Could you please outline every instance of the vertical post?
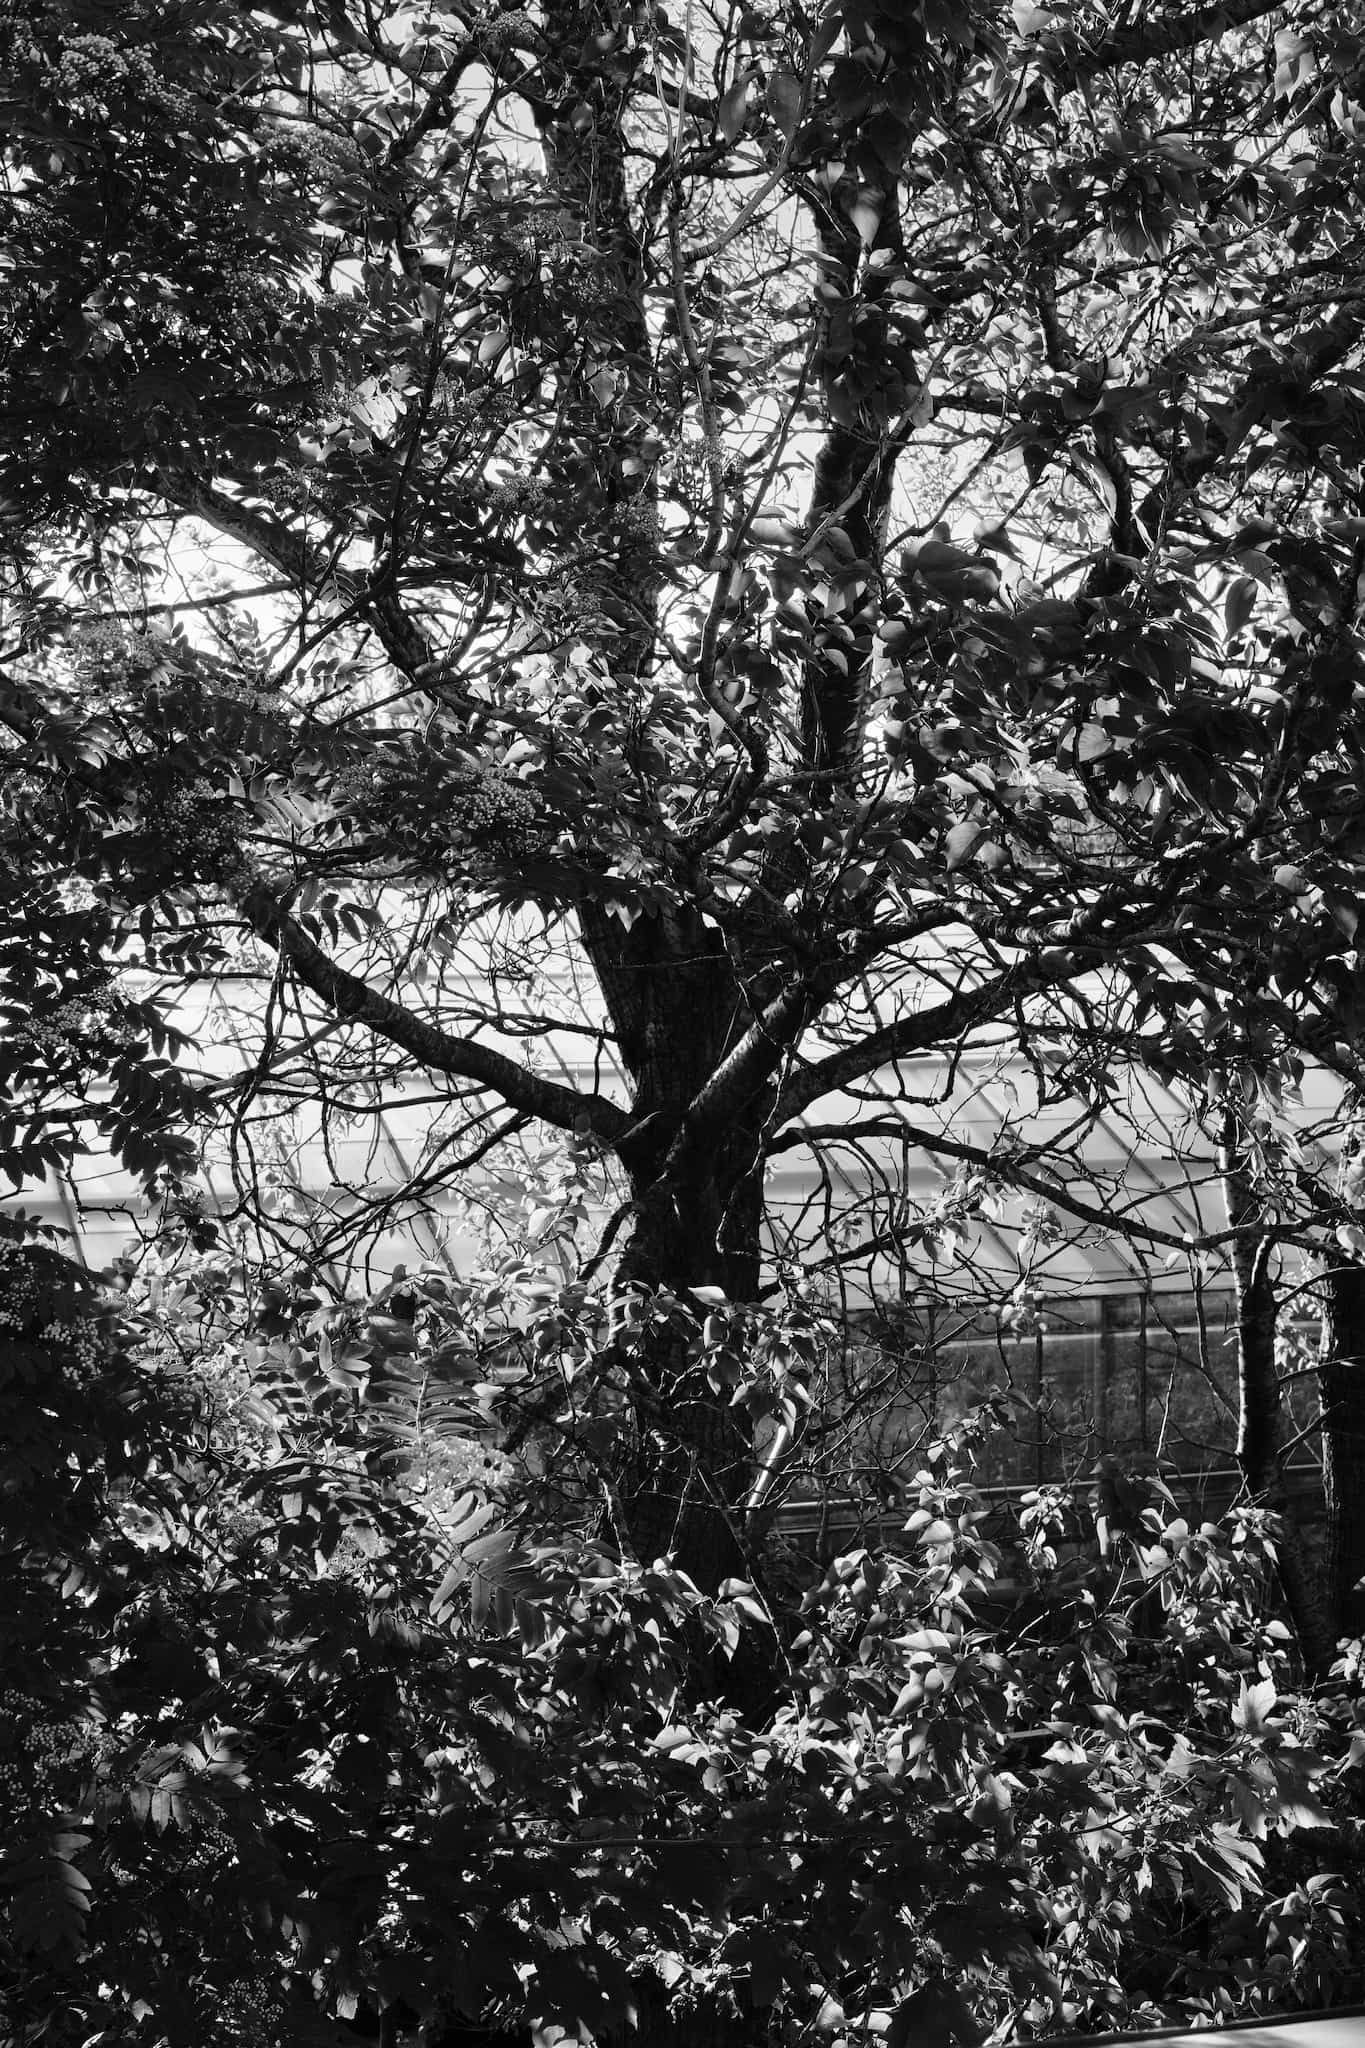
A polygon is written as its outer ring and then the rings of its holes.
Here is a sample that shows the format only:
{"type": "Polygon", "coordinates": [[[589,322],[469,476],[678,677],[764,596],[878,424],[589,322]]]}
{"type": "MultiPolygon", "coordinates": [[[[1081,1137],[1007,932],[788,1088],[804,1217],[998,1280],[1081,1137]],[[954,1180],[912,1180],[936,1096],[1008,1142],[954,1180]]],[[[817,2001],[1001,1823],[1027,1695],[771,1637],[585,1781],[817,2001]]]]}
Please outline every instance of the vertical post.
{"type": "Polygon", "coordinates": [[[1247,1171],[1230,1117],[1220,1164],[1229,1224],[1235,1232],[1232,1259],[1236,1296],[1239,1379],[1239,1421],[1237,1456],[1244,1487],[1253,1500],[1279,1511],[1285,1524],[1278,1560],[1280,1580],[1304,1661],[1315,1675],[1325,1675],[1335,1656],[1336,1622],[1324,1590],[1305,1560],[1279,1470],[1282,1429],[1278,1367],[1275,1352],[1279,1300],[1273,1268],[1274,1234],[1264,1197],[1247,1171]]]}
{"type": "Polygon", "coordinates": [[[1109,1448],[1109,1404],[1110,1350],[1106,1296],[1091,1295],[1085,1298],[1085,1324],[1088,1340],[1088,1371],[1093,1447],[1097,1456],[1109,1448]]]}
{"type": "Polygon", "coordinates": [[[1045,1382],[1044,1332],[1040,1326],[1034,1333],[1033,1360],[1033,1393],[1035,1405],[1032,1484],[1041,1486],[1046,1480],[1047,1447],[1042,1407],[1045,1382]]]}

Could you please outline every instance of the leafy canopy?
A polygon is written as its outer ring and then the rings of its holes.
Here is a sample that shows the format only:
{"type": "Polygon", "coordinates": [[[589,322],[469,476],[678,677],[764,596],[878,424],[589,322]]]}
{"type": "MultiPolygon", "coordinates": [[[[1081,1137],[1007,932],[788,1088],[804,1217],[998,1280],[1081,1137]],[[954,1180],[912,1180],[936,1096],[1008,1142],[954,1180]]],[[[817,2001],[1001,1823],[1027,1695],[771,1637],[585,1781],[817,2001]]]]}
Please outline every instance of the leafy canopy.
{"type": "Polygon", "coordinates": [[[405,1348],[390,1296],[358,1311],[263,1308],[256,1370],[243,1371],[243,1305],[219,1286],[137,1282],[113,1319],[81,1275],[51,1254],[4,1255],[0,1557],[5,1675],[0,1763],[0,2015],[11,2038],[54,2045],[329,2043],[380,2010],[458,2040],[481,2019],[534,2025],[545,2044],[664,2029],[671,2000],[679,2039],[728,2010],[730,2038],[957,2038],[1006,2022],[1029,2031],[1261,2009],[1340,1996],[1360,1899],[1335,1867],[1351,1855],[1364,1708],[1355,1653],[1318,1700],[1295,1691],[1287,1631],[1265,1608],[1274,1530],[1260,1513],[1191,1529],[1159,1482],[1106,1468],[1093,1488],[1042,1490],[992,1520],[970,1473],[990,1416],[923,1450],[897,1552],[857,1547],[809,1576],[798,1636],[769,1594],[736,1580],[708,1600],[679,1572],[509,1528],[507,1494],[480,1479],[434,1498],[415,1487],[417,1405],[400,1397],[435,1333],[469,1330],[475,1304],[421,1275],[405,1348]],[[761,1699],[738,1676],[756,1655],[769,1674],[761,1699]]]}

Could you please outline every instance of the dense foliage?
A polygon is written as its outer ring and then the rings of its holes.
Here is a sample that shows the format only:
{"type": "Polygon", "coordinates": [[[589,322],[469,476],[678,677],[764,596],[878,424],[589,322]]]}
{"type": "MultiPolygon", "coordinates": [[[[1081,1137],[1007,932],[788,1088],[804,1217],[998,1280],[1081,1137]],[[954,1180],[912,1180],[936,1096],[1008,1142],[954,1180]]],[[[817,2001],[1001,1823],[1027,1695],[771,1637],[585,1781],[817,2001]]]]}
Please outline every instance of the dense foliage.
{"type": "Polygon", "coordinates": [[[751,2038],[973,2042],[999,2031],[1249,2010],[1349,1996],[1359,1914],[1357,1811],[1365,1715],[1358,1655],[1316,1700],[1296,1690],[1287,1629],[1266,1615],[1272,1532],[1256,1512],[1191,1530],[1159,1483],[1105,1470],[1092,1488],[1049,1491],[992,1517],[970,1474],[987,1416],[925,1453],[898,1548],[839,1555],[807,1585],[797,1636],[759,1588],[736,1581],[708,1599],[680,1573],[578,1543],[531,1546],[508,1530],[506,1493],[485,1480],[430,1501],[413,1486],[415,1412],[393,1390],[472,1310],[431,1275],[411,1324],[384,1298],[350,1325],[303,1302],[245,1372],[221,1288],[126,1296],[118,1323],[62,1261],[23,1251],[5,1257],[3,1547],[5,1705],[0,2020],[15,2043],[332,2044],[380,2010],[452,2041],[477,2020],[533,2021],[539,2041],[611,2037],[635,2019],[656,2039],[671,1995],[678,2039],[751,2038]],[[357,1405],[357,1385],[388,1376],[389,1397],[357,1405]]]}
{"type": "Polygon", "coordinates": [[[505,7],[34,0],[0,19],[3,178],[0,1162],[16,1184],[110,1151],[143,1182],[160,1242],[110,1336],[44,1254],[10,1253],[4,1568],[14,1582],[6,1989],[21,2040],[301,2039],[380,2012],[605,2032],[634,2010],[650,2040],[804,2031],[905,2042],[1336,1993],[1330,1953],[1355,1908],[1351,1820],[1365,1522],[1365,1310],[1359,1133],[1365,120],[1358,7],[1237,0],[1166,11],[867,0],[675,9],[586,0],[505,7]],[[846,1307],[884,1287],[1033,1330],[1048,1247],[1073,1239],[1234,1281],[1242,1504],[1226,1530],[1186,1528],[1154,1475],[1083,1474],[986,1537],[961,1444],[928,1430],[867,1479],[908,1523],[896,1555],[783,1552],[772,1510],[797,1481],[816,1493],[935,1351],[855,1373],[846,1307]],[[1295,1537],[1272,1550],[1288,1440],[1286,1303],[1321,1310],[1327,1597],[1295,1537]],[[372,1291],[375,1241],[483,1196],[500,1214],[509,1257],[372,1291]],[[1086,1149],[1103,1124],[1142,1144],[1146,1085],[1164,1090],[1163,1139],[1221,1192],[1185,1229],[1086,1149]],[[346,1163],[390,1104],[430,1110],[397,1189],[346,1163]],[[984,1139],[957,1112],[992,1071],[1018,1106],[984,1139]],[[289,1130],[322,1148],[329,1189],[289,1187],[289,1130]],[[232,1166],[228,1217],[205,1199],[206,1159],[232,1166]],[[795,1214],[774,1192],[792,1164],[813,1192],[795,1214]]]}

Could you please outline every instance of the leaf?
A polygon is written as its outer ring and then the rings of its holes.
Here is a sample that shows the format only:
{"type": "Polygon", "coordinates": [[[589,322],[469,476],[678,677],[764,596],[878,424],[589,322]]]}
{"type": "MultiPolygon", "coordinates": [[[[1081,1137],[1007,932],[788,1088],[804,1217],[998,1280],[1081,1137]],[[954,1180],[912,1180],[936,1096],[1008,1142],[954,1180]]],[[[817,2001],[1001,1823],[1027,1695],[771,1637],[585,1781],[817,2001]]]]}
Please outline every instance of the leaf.
{"type": "Polygon", "coordinates": [[[750,1622],[761,1627],[770,1627],[769,1618],[756,1599],[747,1595],[737,1595],[728,1601],[728,1607],[742,1615],[750,1622]]]}
{"type": "Polygon", "coordinates": [[[545,1597],[551,1586],[545,1569],[532,1552],[517,1544],[510,1530],[501,1527],[465,1546],[464,1561],[468,1569],[471,1623],[476,1630],[483,1627],[492,1611],[502,1626],[510,1627],[516,1613],[511,1602],[518,1596],[528,1599],[545,1597]]]}
{"type": "Polygon", "coordinates": [[[9,1918],[14,1940],[21,1949],[79,1954],[84,1948],[91,1885],[58,1846],[63,1842],[86,1846],[86,1836],[54,1834],[13,1858],[0,1858],[0,1880],[10,1892],[9,1918]]]}
{"type": "Polygon", "coordinates": [[[976,847],[986,837],[985,828],[975,822],[965,821],[952,828],[944,840],[945,863],[948,871],[952,872],[960,868],[969,858],[976,847]]]}
{"type": "Polygon", "coordinates": [[[749,1998],[756,2007],[765,2008],[773,2005],[781,1994],[784,1978],[782,1948],[765,1926],[750,1924],[729,1937],[722,1951],[725,1962],[747,1972],[749,1998]]]}
{"type": "Polygon", "coordinates": [[[1278,586],[1280,579],[1280,571],[1274,560],[1258,547],[1248,545],[1237,549],[1235,559],[1257,582],[1272,590],[1278,586]]]}
{"type": "Polygon", "coordinates": [[[765,88],[765,102],[772,121],[788,141],[794,138],[800,120],[803,102],[803,94],[800,80],[791,72],[777,71],[768,78],[765,88]]]}
{"type": "Polygon", "coordinates": [[[668,1754],[688,1751],[701,1755],[702,1751],[692,1730],[677,1726],[668,1726],[651,1739],[650,1746],[661,1753],[668,1754]]]}
{"type": "Polygon", "coordinates": [[[742,132],[746,121],[748,98],[748,79],[747,75],[731,86],[722,97],[717,108],[716,129],[726,142],[733,143],[742,132]]]}
{"type": "Polygon", "coordinates": [[[973,536],[977,546],[1022,562],[1023,559],[1003,523],[997,520],[983,519],[976,524],[973,536]]]}
{"type": "Polygon", "coordinates": [[[1224,623],[1226,636],[1230,639],[1238,635],[1251,617],[1255,607],[1258,591],[1258,580],[1248,575],[1239,575],[1230,583],[1224,602],[1224,623]]]}
{"type": "Polygon", "coordinates": [[[605,410],[612,404],[616,397],[619,386],[618,374],[607,365],[601,365],[588,379],[588,386],[599,406],[605,410]]]}
{"type": "Polygon", "coordinates": [[[1238,1699],[1232,1709],[1232,1719],[1235,1726],[1250,1734],[1258,1733],[1264,1726],[1277,1701],[1277,1693],[1273,1681],[1265,1679],[1249,1687],[1243,1678],[1238,1699]]]}
{"type": "Polygon", "coordinates": [[[1348,940],[1354,941],[1359,927],[1360,917],[1358,900],[1354,897],[1336,889],[1323,891],[1328,910],[1333,920],[1348,940]]]}
{"type": "Polygon", "coordinates": [[[779,513],[763,511],[749,521],[747,529],[748,537],[759,545],[790,549],[799,548],[803,539],[802,530],[793,521],[779,513]]]}
{"type": "Polygon", "coordinates": [[[1282,1832],[1287,1833],[1300,1828],[1309,1829],[1330,1828],[1336,1825],[1334,1817],[1310,1791],[1288,1779],[1282,1782],[1278,1771],[1276,1789],[1271,1802],[1271,1811],[1282,1832]]]}
{"type": "Polygon", "coordinates": [[[1105,465],[1082,450],[1075,450],[1072,455],[1072,466],[1076,474],[1085,481],[1104,508],[1108,517],[1113,520],[1117,507],[1117,492],[1113,477],[1105,465]]]}
{"type": "Polygon", "coordinates": [[[955,2048],[955,2044],[970,2048],[980,2040],[980,2033],[961,1992],[943,1979],[930,1981],[911,1994],[896,2008],[885,2036],[886,2048],[955,2048]]]}
{"type": "Polygon", "coordinates": [[[1207,1877],[1226,1904],[1234,1911],[1239,1910],[1248,1892],[1255,1893],[1260,1889],[1259,1873],[1264,1860],[1255,1843],[1244,1839],[1229,1827],[1219,1823],[1214,1825],[1202,1842],[1189,1852],[1190,1863],[1207,1877]]]}
{"type": "Polygon", "coordinates": [[[457,1546],[464,1546],[486,1526],[495,1513],[494,1504],[480,1497],[473,1489],[468,1489],[460,1498],[452,1512],[452,1519],[443,1524],[443,1532],[450,1543],[457,1546]]]}
{"type": "Polygon", "coordinates": [[[883,213],[883,203],[880,194],[871,193],[855,199],[848,209],[850,222],[856,230],[864,248],[870,248],[875,241],[880,229],[883,213]]]}
{"type": "Polygon", "coordinates": [[[447,1570],[429,1604],[429,1612],[438,1622],[449,1612],[460,1589],[469,1579],[469,1572],[462,1564],[456,1563],[447,1570]]]}
{"type": "Polygon", "coordinates": [[[844,23],[839,10],[831,10],[815,31],[811,47],[811,60],[813,65],[818,65],[833,49],[843,31],[844,23]]]}
{"type": "Polygon", "coordinates": [[[988,603],[1000,592],[1000,574],[995,565],[984,556],[970,553],[945,540],[929,539],[916,546],[908,546],[902,553],[902,574],[912,582],[918,581],[934,595],[949,603],[962,604],[969,602],[988,603]]]}
{"type": "Polygon", "coordinates": [[[1312,45],[1294,29],[1284,29],[1276,32],[1274,40],[1275,68],[1275,94],[1281,99],[1289,97],[1300,83],[1310,81],[1316,74],[1316,60],[1312,45]]]}

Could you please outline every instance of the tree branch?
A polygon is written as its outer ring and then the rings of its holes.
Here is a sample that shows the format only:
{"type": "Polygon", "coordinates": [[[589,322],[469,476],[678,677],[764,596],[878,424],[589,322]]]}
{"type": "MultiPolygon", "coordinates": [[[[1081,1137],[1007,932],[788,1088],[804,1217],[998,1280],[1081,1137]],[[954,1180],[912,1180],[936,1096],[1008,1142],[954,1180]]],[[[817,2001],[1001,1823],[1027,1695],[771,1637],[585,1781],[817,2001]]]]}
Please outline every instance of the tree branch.
{"type": "MultiPolygon", "coordinates": [[[[915,1149],[979,1166],[997,1176],[1001,1183],[1027,1192],[1078,1218],[1083,1223],[1129,1240],[1137,1239],[1192,1255],[1236,1243],[1251,1234],[1245,1225],[1187,1235],[1143,1222],[1130,1212],[1138,1208],[1138,1197],[1125,1208],[1094,1208],[1044,1173],[1030,1172],[1027,1161],[1046,1164],[1043,1149],[1032,1145],[1016,1155],[953,1139],[942,1133],[919,1127],[898,1117],[890,1122],[861,1123],[856,1127],[859,1139],[876,1136],[907,1140],[915,1149]]],[[[798,1126],[779,1135],[765,1149],[765,1156],[847,1138],[848,1125],[798,1126]]],[[[892,1242],[897,1232],[878,1234],[892,1242]]]]}
{"type": "Polygon", "coordinates": [[[1156,23],[1143,20],[1131,27],[1115,31],[1087,48],[1082,37],[1070,30],[1046,40],[1059,47],[1064,59],[1052,67],[1061,86],[1081,86],[1094,78],[1130,65],[1143,64],[1192,51],[1203,43],[1280,11],[1285,0],[1221,0],[1203,11],[1174,12],[1156,23]]]}
{"type": "Polygon", "coordinates": [[[375,589],[365,578],[316,561],[297,533],[267,515],[241,503],[211,484],[198,484],[180,499],[183,508],[279,569],[299,592],[316,594],[331,584],[344,604],[373,627],[390,661],[411,681],[436,658],[430,643],[390,590],[375,589]]]}
{"type": "Polygon", "coordinates": [[[1079,962],[1068,960],[1060,965],[1051,957],[1045,970],[1037,960],[1009,966],[992,981],[959,992],[942,1003],[900,1019],[860,1039],[858,1043],[804,1068],[781,1089],[771,1121],[776,1126],[790,1121],[813,1102],[901,1058],[958,1042],[973,1030],[1019,1000],[1078,972],[1079,962]]]}
{"type": "Polygon", "coordinates": [[[630,1125],[626,1111],[601,1095],[584,1093],[533,1073],[509,1057],[470,1038],[452,1036],[418,1016],[330,958],[304,931],[266,882],[244,871],[235,906],[250,928],[285,960],[297,978],[345,1021],[359,1023],[411,1054],[426,1069],[467,1079],[494,1092],[513,1109],[563,1130],[585,1130],[612,1147],[630,1125]]]}
{"type": "MultiPolygon", "coordinates": [[[[717,1066],[691,1102],[669,1154],[670,1167],[714,1145],[716,1134],[740,1116],[789,1058],[802,1033],[842,984],[858,974],[866,961],[844,958],[816,967],[794,984],[789,984],[758,1012],[749,1028],[717,1066]]],[[[925,911],[916,929],[907,925],[898,932],[902,939],[929,934],[942,923],[939,906],[925,911]]]]}

